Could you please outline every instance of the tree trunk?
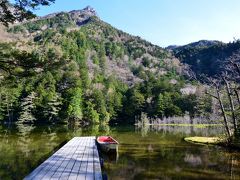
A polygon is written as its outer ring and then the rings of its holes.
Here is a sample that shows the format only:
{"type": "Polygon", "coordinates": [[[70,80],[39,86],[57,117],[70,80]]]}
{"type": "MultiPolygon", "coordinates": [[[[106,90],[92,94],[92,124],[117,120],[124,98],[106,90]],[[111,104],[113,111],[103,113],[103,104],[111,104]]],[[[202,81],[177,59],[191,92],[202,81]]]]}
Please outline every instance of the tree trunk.
{"type": "Polygon", "coordinates": [[[220,89],[216,89],[217,93],[217,95],[220,106],[224,120],[225,127],[227,132],[227,134],[230,140],[231,135],[230,132],[228,125],[228,121],[225,110],[223,104],[219,90],[220,89]]]}
{"type": "Polygon", "coordinates": [[[237,89],[234,89],[235,95],[236,95],[239,106],[240,106],[240,99],[239,94],[237,89]]]}
{"type": "Polygon", "coordinates": [[[226,87],[228,97],[230,104],[232,119],[234,127],[234,131],[236,134],[237,130],[237,125],[235,111],[235,107],[233,101],[231,92],[229,82],[223,77],[224,82],[226,87]]]}

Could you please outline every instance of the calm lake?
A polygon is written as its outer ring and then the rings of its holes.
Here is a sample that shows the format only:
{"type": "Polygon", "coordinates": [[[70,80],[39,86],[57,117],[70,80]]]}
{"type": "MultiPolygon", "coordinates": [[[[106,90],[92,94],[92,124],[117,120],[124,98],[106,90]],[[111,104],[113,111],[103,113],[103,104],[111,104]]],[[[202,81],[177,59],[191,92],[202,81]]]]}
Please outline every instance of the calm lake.
{"type": "Polygon", "coordinates": [[[202,128],[190,127],[168,126],[158,126],[141,128],[137,128],[133,126],[117,127],[101,126],[97,126],[86,128],[80,128],[72,126],[62,125],[53,125],[40,127],[28,126],[8,127],[0,126],[0,179],[22,179],[60,147],[74,136],[103,135],[110,135],[119,141],[120,145],[118,154],[110,156],[101,155],[104,160],[103,171],[109,179],[240,179],[240,152],[230,152],[223,148],[215,146],[199,145],[188,143],[183,141],[183,137],[196,135],[201,136],[210,136],[223,133],[221,127],[212,127],[202,128]]]}

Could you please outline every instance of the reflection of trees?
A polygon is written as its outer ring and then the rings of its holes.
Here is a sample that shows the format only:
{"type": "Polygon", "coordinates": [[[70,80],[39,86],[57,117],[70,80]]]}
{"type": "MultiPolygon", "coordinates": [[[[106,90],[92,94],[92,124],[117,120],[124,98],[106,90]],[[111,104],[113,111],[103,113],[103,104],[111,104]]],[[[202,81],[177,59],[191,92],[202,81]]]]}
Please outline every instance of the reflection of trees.
{"type": "Polygon", "coordinates": [[[137,178],[138,175],[145,171],[145,169],[138,165],[134,159],[131,158],[133,157],[127,156],[122,156],[118,161],[117,163],[114,163],[116,167],[114,167],[118,170],[112,171],[113,165],[113,161],[112,163],[108,161],[104,163],[104,170],[108,171],[107,172],[107,174],[110,178],[108,179],[126,179],[126,178],[126,174],[128,178],[127,179],[140,179],[142,178],[137,178]]]}
{"type": "Polygon", "coordinates": [[[94,125],[90,127],[89,130],[90,130],[89,133],[90,134],[94,136],[99,134],[99,125],[94,125]]]}
{"type": "Polygon", "coordinates": [[[81,125],[77,124],[69,123],[66,127],[65,125],[65,129],[60,130],[63,131],[65,131],[67,135],[66,138],[67,139],[69,139],[76,136],[92,136],[105,135],[109,135],[111,133],[110,126],[106,124],[99,124],[83,127],[81,125]]]}
{"type": "Polygon", "coordinates": [[[83,133],[84,135],[93,136],[108,135],[112,132],[111,131],[109,125],[105,124],[100,124],[98,125],[93,125],[89,127],[85,128],[83,128],[83,133]]]}
{"type": "Polygon", "coordinates": [[[184,162],[188,163],[192,166],[194,166],[192,167],[198,166],[202,164],[202,160],[200,156],[199,155],[189,154],[187,153],[184,158],[184,162]]]}
{"type": "Polygon", "coordinates": [[[15,131],[16,129],[10,129],[7,127],[1,127],[3,131],[0,132],[1,141],[0,142],[0,160],[1,158],[0,165],[0,179],[21,179],[28,172],[28,168],[26,164],[28,164],[28,163],[27,159],[36,157],[31,156],[31,152],[30,147],[32,143],[30,136],[31,136],[31,133],[34,128],[35,127],[26,125],[28,126],[22,124],[18,124],[16,128],[17,128],[17,132],[15,131]],[[4,133],[7,132],[9,133],[4,133]]]}
{"type": "Polygon", "coordinates": [[[141,136],[144,137],[148,136],[147,135],[151,130],[151,128],[150,130],[151,126],[147,125],[143,126],[136,126],[136,130],[137,132],[141,132],[141,136]]]}
{"type": "Polygon", "coordinates": [[[44,131],[41,134],[41,139],[45,140],[45,142],[41,142],[47,147],[45,147],[45,151],[51,152],[52,150],[58,146],[59,146],[59,142],[58,138],[59,139],[58,135],[56,131],[57,129],[53,127],[49,126],[47,127],[46,127],[44,131]]]}
{"type": "Polygon", "coordinates": [[[102,132],[103,132],[107,135],[109,135],[111,131],[110,130],[110,126],[106,124],[101,124],[99,128],[99,131],[102,132]]]}
{"type": "Polygon", "coordinates": [[[19,136],[17,145],[18,145],[20,151],[22,152],[27,156],[28,156],[30,151],[29,147],[31,144],[31,140],[30,136],[31,132],[35,129],[35,126],[31,124],[27,124],[19,123],[17,124],[18,134],[17,132],[18,136],[19,136]]]}
{"type": "Polygon", "coordinates": [[[239,160],[239,156],[237,154],[233,153],[228,153],[227,155],[227,159],[228,169],[229,175],[231,178],[232,179],[238,179],[240,178],[239,169],[240,164],[239,160]]]}
{"type": "MultiPolygon", "coordinates": [[[[240,157],[239,153],[228,153],[224,151],[220,151],[216,152],[217,147],[199,146],[181,142],[181,133],[173,133],[161,130],[158,132],[154,127],[143,131],[147,132],[143,138],[141,135],[141,128],[134,134],[134,129],[112,128],[111,131],[109,126],[100,125],[96,126],[80,128],[80,126],[56,125],[41,127],[35,127],[31,125],[18,124],[17,128],[18,132],[16,133],[11,129],[7,136],[3,139],[6,128],[0,127],[0,179],[18,179],[22,178],[52,154],[54,149],[58,149],[61,144],[75,136],[104,135],[110,135],[114,137],[121,143],[119,147],[119,157],[118,161],[105,161],[104,166],[106,171],[111,179],[123,178],[134,179],[152,179],[169,177],[170,178],[192,179],[197,178],[207,179],[209,175],[216,174],[216,178],[226,178],[239,179],[240,171],[240,157]],[[185,173],[191,173],[186,175],[185,173]]],[[[177,129],[169,128],[173,131],[177,129]]]]}
{"type": "Polygon", "coordinates": [[[16,123],[16,129],[10,129],[0,126],[0,179],[21,179],[25,177],[30,171],[39,165],[43,161],[49,157],[53,152],[55,150],[59,149],[60,145],[72,138],[74,136],[82,136],[82,129],[78,127],[70,128],[66,125],[37,126],[35,126],[32,124],[16,123]],[[9,132],[5,135],[5,130],[9,132]]]}
{"type": "Polygon", "coordinates": [[[159,132],[165,134],[170,133],[176,135],[182,134],[183,135],[193,135],[208,136],[212,136],[221,134],[224,132],[222,126],[204,127],[186,126],[181,126],[175,125],[177,126],[169,125],[147,125],[143,126],[136,126],[135,130],[138,132],[141,132],[142,136],[143,137],[147,136],[148,133],[153,132],[159,132]]]}
{"type": "MultiPolygon", "coordinates": [[[[60,126],[59,129],[61,132],[64,132],[65,139],[69,139],[68,140],[72,138],[73,137],[78,136],[82,136],[82,129],[78,123],[74,122],[70,123],[66,124],[68,125],[60,126]]],[[[57,128],[55,127],[54,127],[55,129],[57,128]]]]}
{"type": "MultiPolygon", "coordinates": [[[[136,128],[134,133],[127,131],[115,133],[117,140],[121,143],[119,147],[119,159],[117,164],[107,162],[105,168],[105,169],[109,175],[109,179],[132,179],[164,179],[167,177],[170,179],[207,179],[211,177],[215,177],[215,179],[230,179],[230,175],[234,179],[239,179],[240,171],[240,157],[239,153],[231,153],[232,157],[229,157],[224,153],[222,148],[210,146],[205,146],[189,144],[182,141],[182,137],[186,136],[184,130],[189,127],[180,128],[177,132],[178,127],[167,127],[164,132],[163,128],[158,131],[154,128],[160,126],[148,126],[150,129],[136,128]],[[124,175],[128,173],[132,174],[129,176],[124,175]],[[145,133],[144,137],[140,136],[145,133]]],[[[201,133],[200,130],[208,131],[212,128],[193,128],[192,126],[193,131],[189,133],[201,133]]]]}

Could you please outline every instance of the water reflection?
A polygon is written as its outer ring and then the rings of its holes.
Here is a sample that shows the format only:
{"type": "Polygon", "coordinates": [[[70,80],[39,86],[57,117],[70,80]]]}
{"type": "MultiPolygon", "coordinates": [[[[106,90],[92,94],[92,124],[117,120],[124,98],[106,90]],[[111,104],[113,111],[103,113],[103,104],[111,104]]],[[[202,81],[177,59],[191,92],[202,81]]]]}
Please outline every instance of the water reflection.
{"type": "Polygon", "coordinates": [[[193,154],[186,154],[184,158],[184,162],[188,163],[194,167],[202,164],[202,160],[200,156],[196,155],[196,156],[193,154]]]}
{"type": "Polygon", "coordinates": [[[34,127],[36,126],[23,124],[19,124],[15,127],[12,127],[11,129],[1,126],[1,129],[5,129],[8,133],[4,135],[0,133],[1,138],[0,141],[0,160],[1,158],[0,167],[0,179],[21,179],[27,174],[52,152],[57,146],[63,142],[62,138],[58,138],[57,129],[52,129],[51,127],[39,128],[34,127]]]}
{"type": "Polygon", "coordinates": [[[173,134],[192,135],[211,136],[220,135],[224,134],[225,130],[224,132],[223,126],[218,125],[214,126],[192,126],[187,126],[175,125],[177,126],[171,125],[147,125],[143,126],[135,126],[136,131],[141,132],[142,136],[148,136],[146,135],[150,132],[153,132],[165,134],[169,133],[173,134]]]}
{"type": "Polygon", "coordinates": [[[17,124],[17,134],[18,136],[17,145],[19,148],[17,149],[27,157],[30,155],[31,155],[31,149],[30,145],[31,146],[33,142],[31,141],[33,141],[31,137],[30,138],[31,133],[35,128],[35,126],[34,125],[30,125],[24,124],[20,123],[22,124],[17,124]]]}
{"type": "Polygon", "coordinates": [[[105,160],[103,170],[107,175],[109,179],[212,179],[240,179],[240,153],[236,152],[230,152],[220,147],[213,146],[197,145],[187,143],[182,140],[186,135],[214,135],[222,132],[217,128],[213,127],[205,128],[161,126],[149,126],[143,129],[130,126],[124,127],[112,127],[101,125],[90,127],[84,127],[65,125],[55,125],[38,127],[37,126],[23,126],[9,127],[0,126],[0,179],[22,179],[63,144],[75,136],[86,136],[111,135],[120,142],[118,154],[111,156],[101,155],[105,160]]]}
{"type": "Polygon", "coordinates": [[[184,142],[183,139],[186,135],[197,135],[201,136],[208,135],[215,135],[223,132],[222,128],[210,127],[205,128],[170,126],[148,126],[144,128],[135,128],[135,133],[123,131],[119,131],[112,134],[120,142],[119,151],[119,158],[117,164],[112,163],[106,160],[104,167],[104,171],[108,174],[109,179],[212,179],[240,179],[240,154],[228,152],[227,150],[217,146],[196,145],[184,142]]]}
{"type": "Polygon", "coordinates": [[[109,126],[104,125],[100,125],[91,127],[87,127],[83,128],[76,125],[67,124],[65,125],[36,126],[28,124],[20,123],[16,125],[8,126],[0,125],[0,179],[22,179],[55,151],[62,145],[66,142],[72,138],[76,136],[84,136],[104,134],[108,135],[111,132],[109,126]]]}

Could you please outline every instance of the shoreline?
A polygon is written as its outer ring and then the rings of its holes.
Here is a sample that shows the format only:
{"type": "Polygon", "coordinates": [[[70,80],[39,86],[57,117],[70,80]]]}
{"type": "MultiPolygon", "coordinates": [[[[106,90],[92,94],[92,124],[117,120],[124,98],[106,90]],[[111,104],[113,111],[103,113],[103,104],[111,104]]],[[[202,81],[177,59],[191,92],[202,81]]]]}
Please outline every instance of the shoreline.
{"type": "Polygon", "coordinates": [[[193,137],[187,137],[183,138],[184,141],[190,143],[202,145],[208,145],[219,146],[227,149],[230,150],[240,151],[240,145],[236,144],[232,143],[234,142],[229,142],[227,138],[215,137],[203,137],[195,136],[193,137]]]}

